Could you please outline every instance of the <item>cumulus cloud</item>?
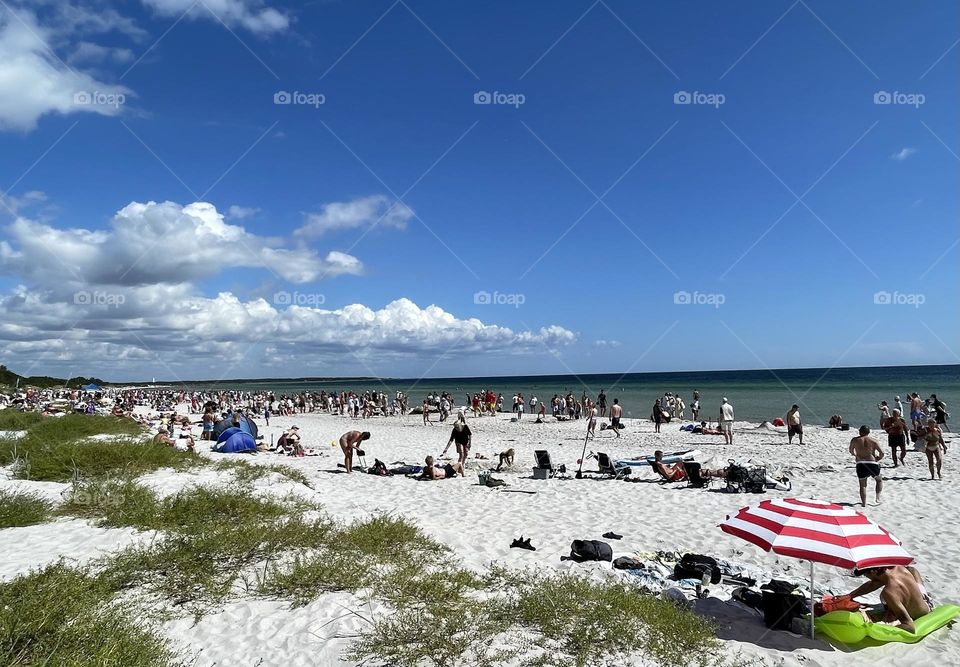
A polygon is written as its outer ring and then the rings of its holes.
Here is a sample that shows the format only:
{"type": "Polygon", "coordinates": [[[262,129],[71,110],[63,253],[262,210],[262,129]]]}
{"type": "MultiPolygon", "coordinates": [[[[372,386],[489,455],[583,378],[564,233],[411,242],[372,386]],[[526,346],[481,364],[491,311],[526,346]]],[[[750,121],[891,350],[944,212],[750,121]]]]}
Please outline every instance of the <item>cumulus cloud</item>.
{"type": "Polygon", "coordinates": [[[593,342],[593,346],[600,348],[615,348],[621,346],[621,342],[616,340],[612,340],[598,339],[593,342]]]}
{"type": "Polygon", "coordinates": [[[214,275],[230,268],[264,268],[291,282],[304,283],[339,275],[363,273],[363,265],[356,257],[333,250],[323,257],[308,247],[284,248],[281,241],[249,233],[243,227],[227,223],[212,203],[196,202],[182,206],[176,202],[131,202],[115,215],[108,230],[62,229],[18,215],[7,228],[8,240],[0,241],[0,271],[53,287],[67,285],[72,289],[78,284],[123,286],[186,283],[214,275]]]}
{"type": "MultiPolygon", "coordinates": [[[[188,286],[160,285],[85,292],[79,303],[59,301],[56,293],[18,287],[0,301],[0,358],[10,360],[27,358],[47,365],[78,361],[91,368],[123,368],[132,359],[151,376],[169,370],[168,363],[196,376],[197,363],[215,365],[219,371],[232,361],[246,359],[243,369],[267,359],[301,368],[304,361],[344,356],[382,359],[405,357],[434,358],[441,354],[501,352],[508,349],[511,354],[537,353],[574,342],[577,334],[557,325],[521,332],[471,318],[463,320],[435,305],[421,307],[406,298],[398,299],[378,309],[356,303],[332,310],[294,305],[284,308],[260,298],[245,301],[226,291],[212,299],[192,294],[188,286]]],[[[204,370],[208,377],[217,377],[216,371],[204,370]]]]}
{"type": "Polygon", "coordinates": [[[131,97],[134,93],[124,86],[106,83],[64,64],[50,49],[48,45],[54,37],[52,30],[39,24],[34,14],[28,11],[11,9],[0,12],[0,128],[28,131],[35,127],[39,118],[47,114],[95,113],[102,115],[118,115],[123,107],[115,102],[120,96],[131,97]]]}
{"type": "Polygon", "coordinates": [[[291,21],[287,15],[273,8],[265,6],[260,0],[205,0],[201,4],[194,0],[141,0],[144,4],[165,16],[180,16],[184,14],[195,19],[207,18],[215,21],[218,19],[230,27],[242,27],[256,34],[267,34],[285,31],[291,21]]]}
{"type": "Polygon", "coordinates": [[[891,155],[890,158],[897,161],[903,161],[913,155],[917,153],[917,149],[909,147],[905,147],[891,155]]]}
{"type": "Polygon", "coordinates": [[[413,211],[402,202],[392,201],[384,195],[374,195],[343,202],[336,202],[325,204],[318,213],[310,213],[305,216],[306,223],[296,231],[295,235],[318,237],[329,232],[375,226],[385,228],[405,229],[407,223],[414,215],[413,211]]]}

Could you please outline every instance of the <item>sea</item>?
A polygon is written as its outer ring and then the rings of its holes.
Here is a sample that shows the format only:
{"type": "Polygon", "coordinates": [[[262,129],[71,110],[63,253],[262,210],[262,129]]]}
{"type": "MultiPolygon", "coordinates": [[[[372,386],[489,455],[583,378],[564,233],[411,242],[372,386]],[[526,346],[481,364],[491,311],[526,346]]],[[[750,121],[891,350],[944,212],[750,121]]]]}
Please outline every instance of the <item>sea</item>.
{"type": "Polygon", "coordinates": [[[960,365],[925,365],[920,366],[821,368],[802,369],[592,374],[442,378],[392,378],[333,380],[247,380],[218,384],[220,388],[248,391],[268,390],[280,395],[311,391],[382,391],[392,398],[398,390],[407,393],[411,407],[418,405],[429,392],[450,392],[461,405],[467,395],[489,389],[504,395],[508,411],[514,392],[522,392],[527,400],[534,395],[549,402],[553,395],[572,392],[578,397],[584,392],[594,400],[602,389],[608,395],[608,405],[617,397],[629,418],[646,418],[650,416],[655,399],[668,391],[680,395],[689,408],[694,390],[700,391],[701,420],[716,419],[723,396],[735,406],[737,420],[760,422],[784,415],[794,403],[799,406],[804,423],[825,425],[832,415],[838,414],[855,428],[863,424],[873,428],[879,425],[880,413],[878,404],[885,399],[893,409],[895,397],[900,396],[908,412],[909,394],[916,392],[924,399],[935,393],[957,417],[947,420],[960,419],[960,365]]]}

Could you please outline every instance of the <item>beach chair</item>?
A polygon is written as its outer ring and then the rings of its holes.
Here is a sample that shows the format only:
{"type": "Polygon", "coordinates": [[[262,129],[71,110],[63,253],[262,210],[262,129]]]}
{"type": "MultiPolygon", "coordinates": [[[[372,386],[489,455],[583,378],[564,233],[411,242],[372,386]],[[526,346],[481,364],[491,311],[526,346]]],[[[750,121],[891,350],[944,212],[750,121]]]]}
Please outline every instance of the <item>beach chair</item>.
{"type": "Polygon", "coordinates": [[[559,468],[555,468],[552,463],[548,450],[534,450],[536,465],[533,469],[533,475],[535,479],[547,479],[566,472],[565,466],[561,465],[559,468]]]}
{"type": "Polygon", "coordinates": [[[597,456],[599,471],[602,474],[611,476],[615,479],[621,479],[630,475],[632,471],[629,466],[621,465],[611,459],[606,453],[598,452],[597,456]]]}

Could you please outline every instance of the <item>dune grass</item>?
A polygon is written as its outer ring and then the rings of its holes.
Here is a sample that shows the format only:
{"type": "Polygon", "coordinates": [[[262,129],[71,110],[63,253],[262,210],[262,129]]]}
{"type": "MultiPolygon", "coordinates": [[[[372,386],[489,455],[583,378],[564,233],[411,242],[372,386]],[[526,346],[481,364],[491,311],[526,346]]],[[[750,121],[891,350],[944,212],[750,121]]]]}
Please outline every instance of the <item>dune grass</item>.
{"type": "Polygon", "coordinates": [[[158,634],[134,621],[140,614],[113,599],[113,593],[103,580],[86,572],[59,563],[0,584],[0,664],[15,666],[54,665],[60,667],[86,667],[90,665],[101,667],[172,667],[183,664],[158,634]]]}
{"type": "MultiPolygon", "coordinates": [[[[26,425],[27,434],[23,438],[8,441],[0,440],[0,465],[13,465],[15,477],[25,479],[47,481],[68,481],[78,478],[101,478],[111,476],[131,478],[164,467],[183,468],[202,463],[202,459],[194,454],[179,452],[169,447],[160,447],[142,439],[140,427],[132,420],[105,416],[79,415],[69,415],[62,417],[41,417],[26,425]],[[88,437],[102,434],[128,436],[128,440],[92,441],[88,437]]],[[[16,413],[26,417],[32,413],[16,413]]],[[[9,411],[0,411],[1,415],[9,411]]]]}
{"type": "Polygon", "coordinates": [[[710,622],[687,609],[642,593],[615,580],[600,582],[587,580],[573,573],[545,573],[541,571],[508,570],[494,566],[483,576],[448,568],[426,573],[418,568],[395,588],[382,588],[374,594],[390,604],[396,612],[373,619],[351,648],[351,659],[411,667],[427,663],[436,667],[470,664],[485,667],[518,661],[526,666],[577,667],[623,664],[633,654],[643,655],[653,664],[669,667],[705,667],[727,663],[710,622]]]}
{"type": "Polygon", "coordinates": [[[233,472],[237,481],[242,484],[247,484],[265,477],[271,473],[277,473],[291,480],[312,488],[309,478],[301,471],[287,465],[275,463],[268,464],[252,463],[242,459],[219,460],[215,465],[215,469],[233,472]]]}
{"type": "Polygon", "coordinates": [[[43,419],[41,414],[34,412],[23,412],[13,409],[7,408],[0,411],[0,431],[20,431],[28,429],[43,419]]]}
{"type": "Polygon", "coordinates": [[[33,525],[48,521],[52,517],[54,509],[53,503],[37,493],[0,490],[0,529],[33,525]]]}

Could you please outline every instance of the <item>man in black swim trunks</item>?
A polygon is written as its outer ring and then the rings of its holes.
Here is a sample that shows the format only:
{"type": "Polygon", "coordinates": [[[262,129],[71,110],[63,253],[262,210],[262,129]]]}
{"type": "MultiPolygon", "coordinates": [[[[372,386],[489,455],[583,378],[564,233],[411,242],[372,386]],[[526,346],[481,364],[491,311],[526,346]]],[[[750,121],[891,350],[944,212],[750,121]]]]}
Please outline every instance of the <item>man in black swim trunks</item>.
{"type": "Polygon", "coordinates": [[[450,478],[454,477],[459,474],[465,477],[464,467],[458,462],[454,464],[447,463],[442,468],[435,465],[434,456],[427,456],[425,460],[425,467],[422,475],[428,479],[436,480],[450,478]]]}
{"type": "Polygon", "coordinates": [[[883,484],[881,476],[881,470],[879,462],[884,456],[883,452],[878,441],[870,436],[870,429],[864,425],[859,428],[859,436],[852,439],[850,444],[849,451],[856,459],[856,470],[859,481],[859,488],[862,507],[866,507],[866,494],[867,480],[872,477],[876,483],[875,489],[876,501],[879,505],[883,484]]]}
{"type": "Polygon", "coordinates": [[[611,423],[610,427],[615,433],[617,438],[621,437],[620,434],[621,423],[620,422],[622,414],[622,406],[619,405],[619,399],[615,398],[611,407],[610,412],[611,423]]]}

